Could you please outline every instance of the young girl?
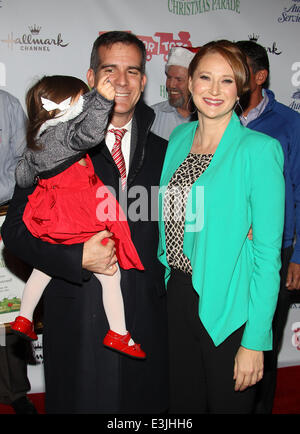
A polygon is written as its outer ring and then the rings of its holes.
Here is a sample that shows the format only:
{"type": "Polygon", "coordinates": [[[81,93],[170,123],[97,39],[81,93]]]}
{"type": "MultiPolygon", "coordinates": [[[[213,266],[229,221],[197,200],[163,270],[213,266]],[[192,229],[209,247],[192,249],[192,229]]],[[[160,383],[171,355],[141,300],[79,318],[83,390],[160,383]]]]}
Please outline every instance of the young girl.
{"type": "MultiPolygon", "coordinates": [[[[84,82],[74,77],[62,76],[45,76],[28,91],[26,101],[29,121],[27,131],[27,139],[28,147],[16,169],[16,182],[20,187],[25,188],[37,183],[35,190],[29,197],[22,219],[32,235],[50,243],[72,244],[85,242],[93,235],[106,228],[113,234],[119,266],[127,269],[131,268],[144,269],[131,239],[129,227],[124,214],[115,198],[96,175],[90,157],[86,154],[87,150],[99,144],[103,139],[114,100],[115,92],[108,77],[102,77],[96,89],[90,91],[84,82]],[[101,213],[102,222],[97,217],[97,208],[105,200],[105,213],[101,213]]],[[[117,265],[117,272],[112,276],[94,273],[102,285],[104,307],[110,328],[103,342],[107,347],[132,357],[143,359],[146,355],[139,344],[135,344],[126,328],[123,300],[120,285],[120,271],[117,265]]],[[[51,278],[35,268],[25,286],[19,315],[11,325],[13,331],[30,340],[37,339],[32,322],[33,312],[44,290],[51,278]]]]}

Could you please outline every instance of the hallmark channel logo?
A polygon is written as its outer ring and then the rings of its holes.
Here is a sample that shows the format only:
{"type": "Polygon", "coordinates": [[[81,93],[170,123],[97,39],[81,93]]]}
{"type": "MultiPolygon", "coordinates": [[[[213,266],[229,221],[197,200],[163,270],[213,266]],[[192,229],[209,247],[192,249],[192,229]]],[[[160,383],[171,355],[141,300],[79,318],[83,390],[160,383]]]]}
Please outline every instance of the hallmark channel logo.
{"type": "MultiPolygon", "coordinates": [[[[147,55],[146,60],[149,61],[151,60],[153,56],[162,55],[164,56],[164,61],[167,61],[168,51],[174,46],[191,47],[192,45],[190,38],[190,33],[185,31],[178,31],[178,37],[174,37],[174,33],[156,32],[153,36],[139,35],[136,36],[145,44],[147,55]]],[[[104,31],[100,31],[99,34],[100,35],[106,32],[104,31]]]]}
{"type": "Polygon", "coordinates": [[[277,21],[280,23],[286,23],[284,22],[293,23],[300,23],[300,0],[292,0],[292,3],[289,4],[289,6],[284,8],[283,11],[277,21]]]}
{"type": "Polygon", "coordinates": [[[210,12],[222,10],[226,10],[238,13],[240,13],[240,0],[196,0],[192,1],[188,0],[167,0],[168,8],[169,12],[176,15],[195,15],[210,12]]]}
{"type": "MultiPolygon", "coordinates": [[[[270,44],[272,45],[263,45],[266,50],[269,54],[279,55],[283,53],[281,52],[277,46],[277,44],[275,41],[270,44]]],[[[248,35],[249,40],[254,42],[258,42],[258,40],[260,37],[260,36],[254,33],[252,35],[248,35]]]]}
{"type": "Polygon", "coordinates": [[[7,39],[1,39],[1,42],[6,44],[12,51],[14,47],[18,47],[21,51],[36,52],[48,52],[54,47],[58,47],[63,48],[67,47],[70,43],[65,43],[60,32],[56,37],[50,36],[45,37],[41,34],[42,27],[36,24],[27,27],[29,32],[25,33],[21,36],[14,37],[13,31],[9,34],[7,39]]]}

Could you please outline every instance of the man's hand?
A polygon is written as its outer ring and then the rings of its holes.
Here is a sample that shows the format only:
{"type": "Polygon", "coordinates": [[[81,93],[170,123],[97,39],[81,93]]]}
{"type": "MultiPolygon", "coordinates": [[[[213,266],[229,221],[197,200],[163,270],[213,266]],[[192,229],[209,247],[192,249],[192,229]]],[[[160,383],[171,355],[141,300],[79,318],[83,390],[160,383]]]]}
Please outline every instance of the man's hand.
{"type": "Polygon", "coordinates": [[[286,282],[286,287],[289,291],[290,290],[300,289],[300,264],[295,263],[291,262],[289,265],[288,270],[286,282]]]}
{"type": "Polygon", "coordinates": [[[234,391],[243,391],[248,387],[252,386],[262,379],[263,375],[264,356],[262,351],[258,351],[247,349],[241,346],[238,351],[235,358],[234,371],[234,376],[235,384],[234,391]]]}
{"type": "Polygon", "coordinates": [[[109,231],[105,230],[93,235],[90,239],[84,243],[83,252],[82,263],[82,267],[92,272],[97,273],[108,275],[112,275],[116,272],[117,268],[116,264],[117,260],[115,253],[114,241],[109,238],[113,235],[109,231]],[[105,245],[101,243],[105,239],[106,239],[105,245]]]}

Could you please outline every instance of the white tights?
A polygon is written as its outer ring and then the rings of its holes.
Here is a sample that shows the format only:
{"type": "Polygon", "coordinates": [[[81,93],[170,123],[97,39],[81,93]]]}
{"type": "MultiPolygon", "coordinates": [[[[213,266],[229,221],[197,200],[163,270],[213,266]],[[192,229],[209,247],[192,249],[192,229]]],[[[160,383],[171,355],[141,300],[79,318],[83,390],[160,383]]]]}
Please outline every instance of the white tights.
{"type": "MultiPolygon", "coordinates": [[[[95,274],[102,286],[103,300],[103,304],[109,325],[111,330],[119,334],[123,335],[127,334],[123,299],[120,285],[121,275],[119,267],[117,264],[117,272],[112,276],[107,276],[103,274],[95,274]]],[[[25,286],[23,293],[20,312],[20,316],[23,316],[32,321],[34,310],[42,295],[44,290],[52,278],[44,273],[36,269],[34,269],[25,286]]],[[[128,344],[130,345],[134,344],[133,340],[131,339],[128,344]]]]}

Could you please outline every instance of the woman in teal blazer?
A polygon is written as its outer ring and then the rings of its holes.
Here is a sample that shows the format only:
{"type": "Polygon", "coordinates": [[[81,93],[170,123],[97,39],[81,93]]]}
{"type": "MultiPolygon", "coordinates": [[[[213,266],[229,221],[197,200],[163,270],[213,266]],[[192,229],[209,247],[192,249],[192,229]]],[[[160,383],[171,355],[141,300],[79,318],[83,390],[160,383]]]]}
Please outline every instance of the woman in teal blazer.
{"type": "Polygon", "coordinates": [[[244,56],[234,44],[228,41],[217,41],[205,45],[194,57],[189,68],[189,88],[198,112],[198,121],[181,125],[174,130],[170,138],[161,178],[159,259],[165,266],[168,303],[170,354],[170,412],[189,413],[251,413],[256,384],[263,376],[263,352],[272,348],[272,320],[277,300],[279,285],[280,256],[284,216],[283,152],[278,141],[270,137],[243,127],[233,110],[241,94],[248,89],[249,71],[244,56]],[[253,240],[249,241],[247,234],[252,226],[253,240]]]}

